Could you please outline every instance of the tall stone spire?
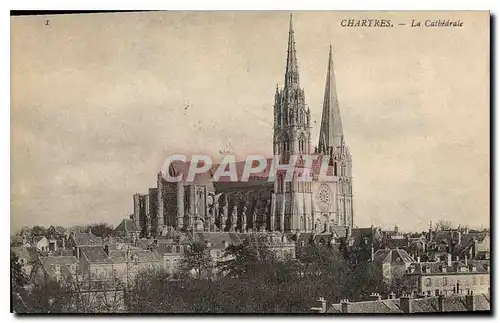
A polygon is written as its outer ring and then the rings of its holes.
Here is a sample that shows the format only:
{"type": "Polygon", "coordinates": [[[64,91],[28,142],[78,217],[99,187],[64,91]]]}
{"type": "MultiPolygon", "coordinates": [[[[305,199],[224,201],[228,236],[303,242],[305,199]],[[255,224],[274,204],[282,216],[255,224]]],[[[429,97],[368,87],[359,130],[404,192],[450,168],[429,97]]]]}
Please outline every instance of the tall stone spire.
{"type": "Polygon", "coordinates": [[[292,14],[290,14],[290,19],[289,32],[287,52],[287,59],[285,77],[285,88],[295,85],[299,85],[299,75],[296,55],[294,35],[293,25],[292,18],[292,14]]]}
{"type": "Polygon", "coordinates": [[[325,152],[331,146],[336,147],[341,146],[343,142],[343,133],[342,124],[336,88],[335,76],[334,71],[332,53],[332,46],[330,45],[328,68],[327,72],[323,108],[318,148],[321,152],[325,152]]]}

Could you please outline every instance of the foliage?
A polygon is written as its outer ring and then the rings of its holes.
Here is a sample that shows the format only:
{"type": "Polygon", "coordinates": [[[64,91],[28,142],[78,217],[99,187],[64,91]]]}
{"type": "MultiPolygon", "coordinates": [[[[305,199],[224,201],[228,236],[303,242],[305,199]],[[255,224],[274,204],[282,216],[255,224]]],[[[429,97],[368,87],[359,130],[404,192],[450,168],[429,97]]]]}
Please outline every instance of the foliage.
{"type": "Polygon", "coordinates": [[[62,240],[66,235],[67,231],[66,228],[65,228],[61,226],[56,226],[50,225],[52,226],[49,226],[46,233],[47,235],[47,237],[58,240],[62,240]]]}
{"type": "Polygon", "coordinates": [[[444,220],[440,220],[436,222],[435,227],[436,230],[441,231],[451,230],[455,228],[451,221],[444,220]]]}
{"type": "Polygon", "coordinates": [[[33,282],[33,285],[25,298],[26,312],[33,313],[114,313],[122,311],[124,307],[124,285],[119,281],[111,279],[97,289],[86,279],[82,275],[77,274],[69,276],[63,276],[59,281],[51,279],[33,282]]]}
{"type": "MultiPolygon", "coordinates": [[[[263,240],[249,239],[242,244],[228,247],[216,267],[210,256],[210,247],[204,243],[198,242],[191,243],[185,250],[180,263],[181,270],[184,274],[181,280],[175,279],[164,269],[152,269],[142,270],[126,287],[114,288],[112,292],[120,292],[125,288],[122,299],[127,312],[132,313],[310,313],[310,308],[318,297],[324,297],[331,304],[347,297],[352,301],[360,301],[375,291],[386,296],[390,289],[384,281],[380,269],[370,262],[361,262],[344,257],[343,250],[327,245],[310,245],[302,249],[299,259],[278,259],[263,240]],[[212,280],[213,269],[217,269],[220,274],[212,280]]],[[[98,297],[99,302],[92,301],[85,292],[85,285],[78,284],[78,276],[72,280],[64,280],[58,283],[52,281],[34,286],[27,304],[31,312],[117,312],[116,296],[105,294],[98,297]]],[[[405,291],[406,284],[402,278],[394,281],[391,288],[398,294],[405,291]]]]}
{"type": "Polygon", "coordinates": [[[38,236],[46,236],[47,234],[47,229],[45,227],[38,225],[36,225],[32,227],[31,232],[31,237],[38,236]]]}
{"type": "Polygon", "coordinates": [[[28,279],[22,270],[22,265],[20,264],[18,256],[11,251],[10,255],[11,277],[11,283],[14,290],[18,290],[22,288],[28,281],[28,279]]]}
{"type": "Polygon", "coordinates": [[[84,231],[87,232],[91,229],[92,234],[93,234],[98,237],[108,237],[113,235],[113,227],[106,223],[96,223],[86,226],[86,227],[84,231]]]}
{"type": "Polygon", "coordinates": [[[192,242],[185,249],[180,263],[180,267],[183,273],[187,275],[192,271],[194,271],[194,276],[200,279],[203,277],[210,278],[212,273],[213,266],[212,259],[210,255],[210,249],[205,243],[201,242],[192,242]]]}

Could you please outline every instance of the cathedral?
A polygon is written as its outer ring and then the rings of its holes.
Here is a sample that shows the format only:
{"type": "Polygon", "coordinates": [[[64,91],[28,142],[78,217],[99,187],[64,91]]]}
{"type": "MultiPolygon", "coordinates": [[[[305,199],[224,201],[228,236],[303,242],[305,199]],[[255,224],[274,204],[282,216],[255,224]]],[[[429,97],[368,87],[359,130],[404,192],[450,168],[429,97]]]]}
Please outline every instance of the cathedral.
{"type": "MultiPolygon", "coordinates": [[[[134,194],[134,212],[131,217],[140,229],[143,237],[165,236],[170,232],[271,232],[333,234],[345,232],[353,226],[352,159],[344,137],[337,93],[331,46],[329,52],[324,95],[320,133],[317,146],[312,147],[310,110],[306,103],[305,92],[301,87],[293,24],[290,16],[284,84],[282,88],[277,87],[274,100],[274,120],[273,153],[279,156],[281,164],[287,164],[293,156],[298,156],[301,161],[307,155],[317,157],[317,162],[310,166],[300,162],[294,167],[302,172],[305,167],[310,168],[311,177],[308,181],[300,180],[295,171],[291,181],[285,181],[285,176],[279,174],[270,182],[268,170],[251,177],[249,181],[234,182],[211,178],[217,166],[213,166],[211,170],[198,175],[191,181],[183,180],[175,182],[166,181],[160,172],[157,178],[157,187],[149,189],[148,194],[134,194]],[[328,178],[318,176],[318,165],[323,160],[327,160],[328,178]]],[[[169,175],[176,176],[188,171],[189,163],[174,161],[168,168],[169,175]]],[[[235,167],[239,173],[244,166],[245,162],[236,162],[235,167]]]]}

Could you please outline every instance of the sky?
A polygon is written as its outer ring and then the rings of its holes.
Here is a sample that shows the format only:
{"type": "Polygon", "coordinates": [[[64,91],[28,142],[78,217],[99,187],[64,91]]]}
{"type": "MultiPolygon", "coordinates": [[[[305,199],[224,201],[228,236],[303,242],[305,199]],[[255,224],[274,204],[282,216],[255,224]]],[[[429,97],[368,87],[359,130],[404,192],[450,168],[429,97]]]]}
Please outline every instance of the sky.
{"type": "MultiPolygon", "coordinates": [[[[156,175],[167,155],[183,152],[197,153],[216,152],[230,144],[237,156],[258,153],[269,157],[272,153],[273,102],[276,84],[283,85],[290,12],[157,12],[11,17],[11,231],[26,225],[77,225],[105,221],[115,226],[133,211],[133,194],[156,186],[156,175]]],[[[489,16],[487,12],[308,12],[293,12],[296,46],[301,84],[311,111],[313,144],[317,145],[329,50],[332,44],[338,95],[345,137],[353,159],[354,225],[361,227],[376,225],[389,228],[397,223],[402,230],[427,230],[430,221],[446,220],[471,227],[489,226],[490,198],[489,16]],[[341,19],[391,19],[395,28],[345,28],[340,25],[341,19]],[[441,19],[462,20],[463,28],[411,28],[411,20],[441,19]]]]}

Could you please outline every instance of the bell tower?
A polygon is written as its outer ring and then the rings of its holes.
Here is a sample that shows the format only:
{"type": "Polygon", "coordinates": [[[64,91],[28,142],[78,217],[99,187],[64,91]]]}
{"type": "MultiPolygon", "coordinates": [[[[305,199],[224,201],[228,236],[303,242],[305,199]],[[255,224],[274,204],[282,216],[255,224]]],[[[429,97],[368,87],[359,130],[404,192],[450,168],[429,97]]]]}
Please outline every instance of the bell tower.
{"type": "Polygon", "coordinates": [[[284,86],[282,89],[276,87],[274,110],[274,136],[273,140],[274,148],[274,155],[280,155],[282,159],[281,163],[288,163],[291,155],[306,155],[311,152],[310,131],[310,112],[308,106],[306,108],[304,90],[300,87],[298,67],[296,53],[292,17],[290,14],[290,21],[287,52],[284,86]]]}
{"type": "Polygon", "coordinates": [[[329,164],[333,167],[333,175],[337,177],[337,204],[336,217],[335,221],[337,225],[353,227],[353,206],[352,202],[353,198],[352,191],[352,158],[345,140],[343,130],[337,93],[332,54],[332,47],[330,46],[324,98],[322,117],[317,153],[330,156],[329,164]]]}
{"type": "MultiPolygon", "coordinates": [[[[310,109],[306,106],[304,90],[300,86],[300,80],[296,53],[292,15],[290,19],[284,84],[283,88],[276,87],[274,110],[274,124],[273,147],[274,155],[280,157],[279,164],[289,164],[292,156],[297,156],[299,162],[311,153],[310,116],[310,109]]],[[[272,209],[270,223],[270,229],[284,232],[307,231],[307,221],[311,216],[311,208],[306,206],[304,200],[310,200],[310,183],[299,182],[295,175],[292,181],[286,181],[284,175],[278,175],[274,183],[274,191],[272,199],[272,209]]]]}

